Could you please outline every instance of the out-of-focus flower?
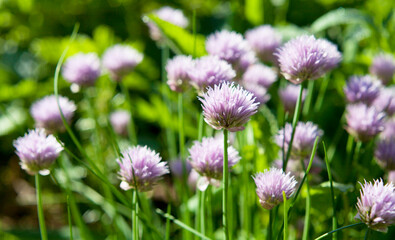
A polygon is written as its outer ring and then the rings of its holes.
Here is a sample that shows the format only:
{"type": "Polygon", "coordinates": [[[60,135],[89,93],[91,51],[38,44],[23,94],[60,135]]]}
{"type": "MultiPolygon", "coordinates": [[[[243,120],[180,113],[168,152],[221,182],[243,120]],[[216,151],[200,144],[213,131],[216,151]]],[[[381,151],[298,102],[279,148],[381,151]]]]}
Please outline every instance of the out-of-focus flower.
{"type": "Polygon", "coordinates": [[[277,76],[276,72],[269,67],[266,66],[262,64],[257,64],[250,66],[247,70],[243,75],[243,83],[252,83],[263,87],[268,88],[277,80],[277,76]]]}
{"type": "Polygon", "coordinates": [[[222,59],[230,63],[237,72],[241,73],[247,69],[248,65],[254,64],[257,60],[253,52],[248,43],[241,34],[232,31],[222,30],[208,36],[206,43],[206,49],[209,54],[217,56],[222,59]]]}
{"type": "Polygon", "coordinates": [[[276,59],[274,55],[275,51],[281,44],[281,37],[274,29],[274,28],[269,25],[263,25],[247,31],[245,35],[246,39],[261,61],[265,62],[269,62],[276,63],[276,59]]]}
{"type": "MultiPolygon", "coordinates": [[[[291,155],[296,159],[303,159],[311,154],[314,144],[316,137],[320,137],[323,135],[323,131],[317,127],[318,126],[311,122],[298,122],[295,130],[294,139],[292,144],[291,155]]],[[[285,152],[289,151],[288,150],[292,132],[292,125],[288,122],[283,130],[281,128],[276,136],[276,143],[280,148],[284,147],[285,152]]]]}
{"type": "Polygon", "coordinates": [[[368,105],[372,104],[372,102],[379,96],[381,86],[380,82],[376,79],[368,75],[364,76],[354,76],[350,77],[344,91],[346,98],[349,103],[364,103],[368,105]]]}
{"type": "Polygon", "coordinates": [[[195,63],[191,56],[187,56],[179,55],[168,61],[166,66],[167,76],[168,80],[167,83],[172,91],[181,92],[185,91],[190,85],[190,79],[189,74],[193,69],[195,65],[195,63]]]}
{"type": "Polygon", "coordinates": [[[383,169],[388,170],[395,170],[395,136],[391,137],[393,138],[387,139],[380,139],[377,143],[375,151],[375,157],[378,163],[383,169]]]}
{"type": "Polygon", "coordinates": [[[297,38],[290,40],[274,54],[277,56],[281,71],[285,78],[295,84],[299,84],[306,80],[314,80],[319,78],[332,69],[336,67],[341,60],[341,55],[336,46],[325,39],[317,39],[313,36],[304,35],[297,38]]]}
{"type": "MultiPolygon", "coordinates": [[[[170,173],[176,177],[181,178],[183,174],[183,164],[182,160],[178,159],[176,160],[170,161],[169,165],[170,167],[170,173]]],[[[191,171],[192,167],[189,161],[186,161],[185,164],[186,175],[190,175],[189,174],[191,171]]]]}
{"type": "Polygon", "coordinates": [[[388,174],[388,182],[392,182],[390,183],[395,184],[395,171],[389,171],[388,174]]]}
{"type": "Polygon", "coordinates": [[[100,60],[96,53],[89,53],[85,54],[83,53],[79,53],[68,58],[63,66],[62,74],[65,80],[69,81],[68,82],[76,84],[80,86],[93,86],[101,73],[100,68],[100,60]]]}
{"type": "MultiPolygon", "coordinates": [[[[295,110],[296,105],[300,90],[301,86],[297,85],[290,84],[285,87],[286,88],[279,89],[278,93],[284,107],[284,110],[290,114],[293,114],[295,110]]],[[[307,94],[305,88],[302,93],[302,103],[304,102],[306,95],[307,94]]]]}
{"type": "Polygon", "coordinates": [[[252,115],[256,113],[258,108],[259,103],[256,102],[253,94],[243,89],[240,85],[236,86],[232,83],[225,82],[219,85],[215,85],[214,88],[209,88],[207,92],[199,99],[202,103],[203,110],[203,114],[207,123],[216,130],[225,129],[232,132],[244,130],[244,124],[246,124],[252,115]]]}
{"type": "Polygon", "coordinates": [[[382,139],[386,139],[395,138],[395,119],[388,119],[384,124],[384,129],[380,134],[380,138],[382,139]]]}
{"type": "Polygon", "coordinates": [[[357,209],[358,213],[355,218],[360,220],[366,224],[370,228],[377,231],[383,232],[387,232],[389,226],[395,224],[395,189],[393,183],[388,183],[384,185],[383,180],[381,179],[379,180],[374,180],[374,183],[368,182],[365,181],[364,185],[361,184],[362,188],[360,191],[360,197],[358,198],[357,209]]]}
{"type": "Polygon", "coordinates": [[[248,82],[243,84],[244,88],[252,93],[256,99],[255,101],[259,103],[260,105],[260,106],[270,100],[270,95],[265,87],[248,82]]]}
{"type": "Polygon", "coordinates": [[[373,59],[373,63],[370,67],[370,73],[376,76],[381,80],[384,85],[391,83],[393,76],[395,72],[395,60],[393,56],[389,54],[379,54],[373,59]]]}
{"type": "MultiPolygon", "coordinates": [[[[222,179],[223,171],[223,163],[224,149],[223,138],[203,138],[201,142],[195,141],[193,146],[189,150],[190,156],[188,158],[194,170],[204,177],[200,179],[198,183],[198,188],[202,191],[204,191],[210,183],[214,185],[218,184],[218,180],[222,179]]],[[[228,146],[228,168],[230,168],[236,164],[240,159],[238,152],[232,146],[228,146]]]]}
{"type": "Polygon", "coordinates": [[[111,76],[114,80],[119,81],[126,75],[134,70],[134,69],[143,59],[143,55],[137,51],[137,50],[130,46],[126,45],[117,44],[107,49],[103,56],[102,62],[104,67],[108,70],[111,76]]]}
{"type": "Polygon", "coordinates": [[[130,124],[131,116],[129,112],[124,110],[119,110],[112,113],[111,112],[110,118],[110,122],[113,128],[116,133],[123,136],[127,136],[128,132],[128,125],[130,124]]]}
{"type": "Polygon", "coordinates": [[[255,182],[256,186],[256,192],[259,198],[259,200],[263,208],[270,210],[277,205],[283,202],[283,190],[285,193],[288,200],[294,192],[297,183],[293,176],[290,175],[290,173],[285,174],[281,169],[271,168],[270,170],[266,170],[262,173],[257,173],[253,178],[255,182]]]}
{"type": "Polygon", "coordinates": [[[391,86],[393,87],[388,87],[382,88],[378,96],[373,103],[373,106],[379,111],[383,111],[387,113],[387,115],[391,116],[392,115],[395,113],[395,87],[391,86]]]}
{"type": "Polygon", "coordinates": [[[151,190],[154,184],[159,181],[161,177],[169,172],[169,170],[166,162],[161,161],[159,154],[145,146],[135,146],[129,148],[122,152],[122,157],[116,160],[120,166],[119,176],[122,181],[120,187],[124,190],[134,189],[137,188],[137,190],[142,192],[151,190]]]}
{"type": "Polygon", "coordinates": [[[28,133],[14,141],[14,146],[16,149],[16,153],[20,159],[21,168],[25,170],[28,174],[34,175],[38,173],[42,175],[47,175],[51,172],[49,170],[54,162],[58,157],[63,148],[53,135],[45,133],[44,129],[36,129],[28,131],[28,133]]]}
{"type": "MultiPolygon", "coordinates": [[[[157,17],[163,20],[173,24],[182,28],[186,28],[188,26],[189,22],[187,18],[184,15],[182,11],[178,9],[174,9],[168,6],[165,6],[153,12],[157,17]]],[[[150,35],[152,39],[159,42],[163,41],[163,37],[160,30],[155,24],[156,23],[148,22],[147,25],[149,28],[150,35]]]]}
{"type": "MultiPolygon", "coordinates": [[[[49,132],[61,132],[65,130],[65,129],[58,106],[55,95],[51,95],[43,98],[33,103],[30,110],[32,116],[36,123],[36,127],[41,128],[45,128],[49,132]]],[[[67,98],[59,95],[59,104],[65,119],[69,123],[70,123],[76,109],[76,106],[73,101],[71,101],[67,98]]]]}
{"type": "Polygon", "coordinates": [[[232,69],[231,65],[215,56],[206,56],[197,60],[194,68],[189,72],[189,76],[191,80],[191,84],[196,88],[200,95],[206,91],[208,87],[214,87],[214,85],[218,85],[224,82],[232,81],[236,75],[235,71],[232,69]]]}
{"type": "Polygon", "coordinates": [[[372,139],[384,129],[384,121],[385,113],[377,111],[374,107],[369,107],[365,105],[360,103],[361,104],[356,104],[347,106],[346,111],[346,115],[347,125],[345,128],[349,134],[361,141],[368,141],[372,139]]]}

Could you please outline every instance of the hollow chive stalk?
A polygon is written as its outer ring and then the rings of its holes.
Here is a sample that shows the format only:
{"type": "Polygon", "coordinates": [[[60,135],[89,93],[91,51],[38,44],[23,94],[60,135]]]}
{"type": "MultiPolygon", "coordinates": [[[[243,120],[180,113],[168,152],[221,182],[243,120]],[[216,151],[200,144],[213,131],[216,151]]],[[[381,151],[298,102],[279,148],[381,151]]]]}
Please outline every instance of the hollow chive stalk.
{"type": "Polygon", "coordinates": [[[133,235],[133,240],[137,240],[138,238],[138,206],[137,195],[137,191],[136,188],[133,192],[133,204],[132,219],[133,223],[132,227],[133,235]]]}
{"type": "Polygon", "coordinates": [[[229,181],[228,171],[228,130],[224,129],[223,131],[224,137],[224,146],[223,167],[223,201],[222,205],[223,221],[224,235],[226,240],[230,239],[229,238],[228,221],[228,179],[229,181]]]}
{"type": "Polygon", "coordinates": [[[41,240],[46,240],[48,239],[47,234],[44,215],[43,211],[42,202],[41,188],[40,181],[40,175],[36,173],[35,178],[36,192],[37,204],[37,208],[39,223],[40,228],[41,240]]]}
{"type": "MultiPolygon", "coordinates": [[[[330,186],[332,203],[333,212],[332,221],[332,230],[333,230],[337,229],[337,225],[336,208],[335,197],[334,193],[332,176],[331,172],[330,165],[327,154],[325,143],[323,141],[323,147],[325,155],[325,161],[327,169],[329,182],[330,182],[330,186]]],[[[333,240],[337,240],[337,233],[332,234],[332,238],[333,240]]]]}
{"type": "Polygon", "coordinates": [[[345,226],[334,230],[326,233],[314,239],[315,240],[319,240],[324,238],[336,232],[343,230],[347,228],[355,227],[356,226],[363,225],[366,223],[359,222],[361,223],[357,223],[345,226]]]}

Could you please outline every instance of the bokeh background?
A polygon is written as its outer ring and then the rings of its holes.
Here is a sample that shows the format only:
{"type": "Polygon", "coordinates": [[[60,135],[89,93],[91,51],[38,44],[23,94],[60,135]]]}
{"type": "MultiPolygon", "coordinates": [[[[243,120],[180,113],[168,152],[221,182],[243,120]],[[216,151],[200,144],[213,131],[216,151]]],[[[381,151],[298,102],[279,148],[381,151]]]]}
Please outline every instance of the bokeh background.
{"type": "MultiPolygon", "coordinates": [[[[343,55],[343,63],[329,76],[326,98],[315,113],[310,114],[309,119],[319,124],[326,132],[324,140],[332,141],[335,137],[339,138],[333,158],[334,172],[339,175],[338,181],[342,182],[342,159],[345,155],[346,136],[336,136],[345,104],[342,89],[347,78],[354,74],[366,74],[374,55],[382,51],[394,53],[395,49],[395,2],[391,0],[259,0],[208,1],[188,0],[183,1],[85,0],[0,0],[0,239],[34,239],[39,237],[35,200],[34,179],[21,170],[12,142],[35,125],[28,111],[33,101],[53,92],[53,81],[56,64],[62,52],[69,43],[69,37],[76,23],[80,24],[79,34],[70,47],[68,56],[81,52],[95,52],[101,55],[107,47],[119,42],[131,44],[145,54],[144,61],[125,80],[125,85],[130,89],[140,144],[146,144],[159,151],[165,160],[172,155],[167,151],[165,129],[170,128],[176,131],[175,110],[167,110],[161,96],[161,51],[158,45],[150,39],[147,26],[143,21],[143,15],[166,5],[181,9],[191,22],[194,9],[197,17],[196,28],[199,34],[207,35],[222,28],[231,29],[241,33],[257,25],[273,24],[286,40],[303,32],[310,32],[319,37],[325,37],[337,44],[343,55]]],[[[47,178],[44,182],[45,203],[48,214],[47,224],[53,239],[63,239],[67,230],[67,213],[65,209],[65,197],[53,178],[47,178]]],[[[90,139],[95,122],[84,111],[89,108],[81,93],[73,94],[68,83],[60,79],[60,93],[71,98],[79,104],[73,126],[87,149],[94,152],[90,139]]],[[[122,107],[125,103],[124,97],[116,92],[105,75],[97,82],[97,98],[94,104],[101,117],[98,122],[105,122],[106,117],[111,110],[122,107]]],[[[82,194],[88,189],[79,189],[78,199],[84,219],[92,229],[98,229],[98,239],[104,239],[102,217],[97,201],[95,205],[82,194]]],[[[197,133],[196,123],[200,106],[192,93],[185,97],[190,104],[186,111],[186,134],[189,142],[194,139],[197,133]]],[[[264,147],[271,135],[270,123],[258,124],[259,118],[252,123],[257,138],[264,147]]],[[[327,218],[319,219],[321,209],[330,209],[329,201],[325,203],[325,195],[317,195],[313,204],[312,219],[325,222],[327,218]]],[[[256,158],[260,169],[265,168],[274,158],[275,149],[268,147],[265,154],[256,158]]],[[[379,168],[361,169],[367,178],[383,175],[379,168]]],[[[75,165],[75,178],[84,178],[87,171],[75,165]]],[[[276,112],[277,95],[274,91],[268,106],[276,112]]],[[[166,200],[166,193],[158,192],[156,198],[158,207],[166,200]]],[[[114,158],[110,149],[103,149],[103,156],[110,161],[114,158]]],[[[331,222],[316,228],[317,232],[328,230],[331,222]]],[[[244,157],[251,155],[253,145],[245,149],[244,157]]],[[[176,106],[176,95],[169,94],[169,99],[176,106]]],[[[391,239],[392,233],[379,237],[391,239]]],[[[114,162],[114,182],[116,182],[116,166],[114,162]]],[[[66,143],[70,141],[66,135],[62,137],[66,143]]],[[[92,180],[92,186],[101,184],[92,180]]],[[[319,92],[321,82],[316,88],[319,92]]]]}

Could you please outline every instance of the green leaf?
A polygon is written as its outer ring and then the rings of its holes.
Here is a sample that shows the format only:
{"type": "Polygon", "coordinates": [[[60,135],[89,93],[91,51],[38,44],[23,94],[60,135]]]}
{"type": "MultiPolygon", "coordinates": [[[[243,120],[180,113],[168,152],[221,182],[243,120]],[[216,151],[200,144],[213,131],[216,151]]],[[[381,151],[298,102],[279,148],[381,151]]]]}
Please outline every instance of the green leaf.
{"type": "MultiPolygon", "coordinates": [[[[349,184],[345,184],[334,182],[333,183],[333,188],[339,190],[341,192],[346,193],[344,192],[349,192],[353,191],[354,187],[353,185],[349,184]]],[[[327,181],[322,183],[318,186],[321,188],[330,188],[330,183],[331,182],[327,181]]]]}
{"type": "Polygon", "coordinates": [[[359,24],[364,23],[373,28],[373,29],[377,29],[374,23],[372,17],[356,9],[348,9],[340,8],[329,12],[319,18],[311,25],[310,29],[312,33],[317,33],[331,27],[340,25],[345,24],[359,24]]]}
{"type": "Polygon", "coordinates": [[[194,37],[191,33],[184,29],[180,27],[163,20],[153,14],[149,14],[148,17],[155,24],[156,24],[168,41],[169,46],[175,53],[180,54],[193,55],[196,57],[200,57],[208,54],[205,49],[205,36],[197,34],[196,37],[196,54],[194,55],[194,37]]]}
{"type": "Polygon", "coordinates": [[[263,23],[264,19],[264,4],[263,0],[246,0],[245,5],[245,15],[247,20],[251,23],[255,25],[258,25],[263,23]]]}

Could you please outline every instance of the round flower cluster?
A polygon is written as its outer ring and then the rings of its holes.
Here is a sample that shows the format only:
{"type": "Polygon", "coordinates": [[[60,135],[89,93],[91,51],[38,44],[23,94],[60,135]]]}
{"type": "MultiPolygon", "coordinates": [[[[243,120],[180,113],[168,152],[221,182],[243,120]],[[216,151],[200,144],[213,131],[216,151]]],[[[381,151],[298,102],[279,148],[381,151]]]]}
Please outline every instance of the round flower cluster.
{"type": "Polygon", "coordinates": [[[353,76],[349,79],[344,91],[346,98],[349,103],[364,103],[368,105],[372,104],[372,103],[379,95],[381,89],[381,85],[379,81],[372,77],[368,75],[364,76],[353,76]]]}
{"type": "Polygon", "coordinates": [[[100,66],[100,60],[96,53],[89,53],[85,54],[83,53],[79,53],[72,56],[67,59],[63,67],[62,76],[63,74],[64,79],[72,83],[76,84],[80,86],[93,86],[101,73],[100,66]]]}
{"type": "Polygon", "coordinates": [[[384,85],[387,85],[391,83],[393,76],[395,72],[395,60],[393,56],[389,54],[378,54],[373,60],[373,62],[369,69],[371,74],[376,76],[381,80],[384,85]]]}

